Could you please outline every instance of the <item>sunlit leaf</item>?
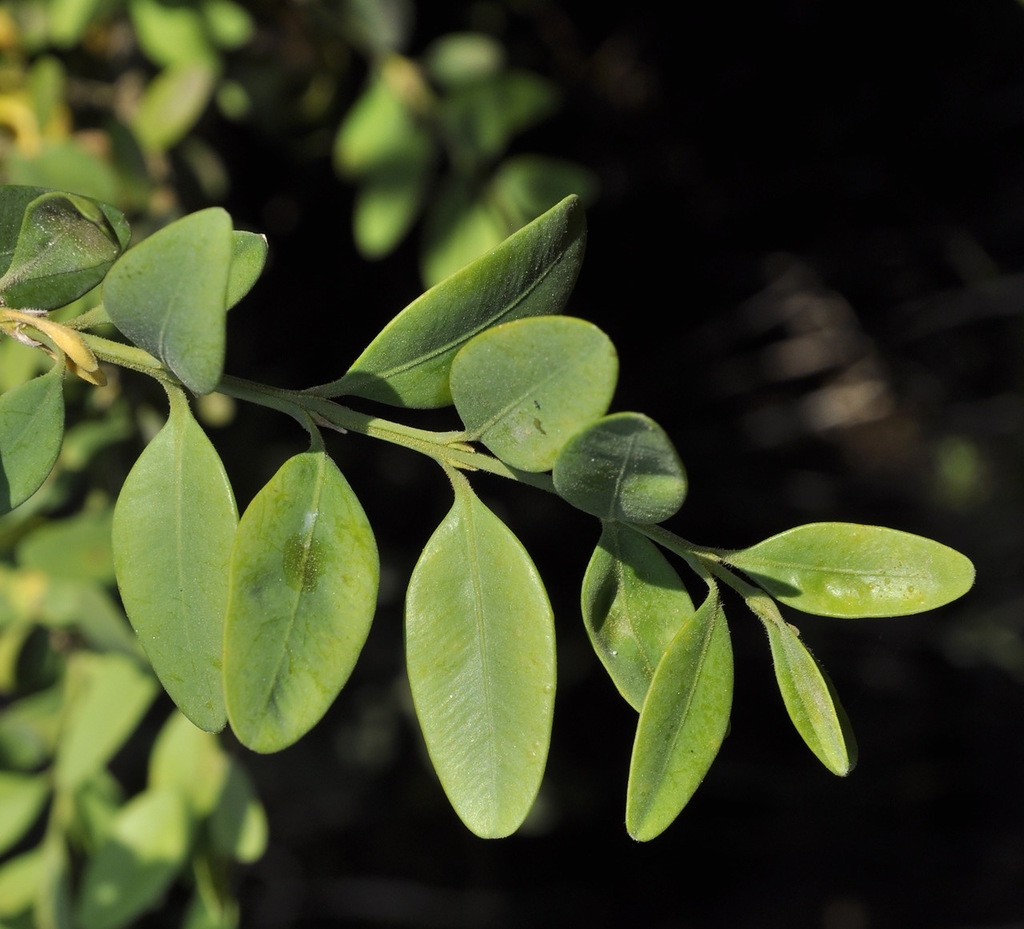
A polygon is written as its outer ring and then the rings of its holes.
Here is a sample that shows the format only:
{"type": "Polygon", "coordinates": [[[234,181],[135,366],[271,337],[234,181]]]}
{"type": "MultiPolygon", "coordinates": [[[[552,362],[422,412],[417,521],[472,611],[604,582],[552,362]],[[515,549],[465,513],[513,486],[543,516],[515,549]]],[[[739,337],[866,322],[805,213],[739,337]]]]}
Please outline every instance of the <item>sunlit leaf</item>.
{"type": "Polygon", "coordinates": [[[227,603],[229,555],[238,517],[230,484],[216,451],[194,419],[183,394],[172,391],[169,420],[143,452],[126,479],[115,507],[112,536],[115,570],[126,612],[160,681],[182,712],[201,728],[214,731],[223,727],[226,718],[222,681],[223,619],[227,603]]]}
{"type": "Polygon", "coordinates": [[[216,853],[244,863],[254,862],[262,856],[266,848],[268,837],[268,825],[265,811],[245,770],[236,759],[231,759],[216,805],[211,814],[208,827],[211,844],[216,853]]]}
{"type": "Polygon", "coordinates": [[[119,929],[158,904],[186,862],[191,838],[191,825],[186,804],[178,792],[171,790],[146,790],[126,804],[114,821],[108,840],[85,865],[76,916],[82,929],[119,929]]]}
{"type": "Polygon", "coordinates": [[[655,544],[633,530],[614,522],[603,524],[601,537],[588,566],[582,585],[581,603],[584,622],[594,648],[620,693],[637,711],[641,709],[655,670],[669,644],[682,626],[694,613],[694,606],[677,573],[655,544]]]}
{"type": "Polygon", "coordinates": [[[606,412],[614,392],[618,367],[616,352],[609,338],[592,323],[570,317],[548,316],[506,322],[474,337],[457,355],[452,365],[451,388],[453,400],[471,439],[479,440],[510,466],[529,471],[550,470],[560,450],[574,433],[606,412]]]}
{"type": "Polygon", "coordinates": [[[464,484],[458,484],[455,503],[424,548],[410,580],[406,605],[406,654],[413,699],[431,760],[453,808],[470,830],[481,837],[501,837],[516,831],[535,800],[546,762],[553,711],[555,672],[554,635],[551,607],[536,568],[515,536],[464,484]]]}
{"type": "Polygon", "coordinates": [[[226,781],[230,762],[216,735],[198,728],[176,709],[170,715],[158,735],[149,757],[148,786],[153,789],[176,790],[185,798],[193,814],[199,819],[210,815],[215,808],[226,781]]]}
{"type": "Polygon", "coordinates": [[[81,580],[92,580],[106,583],[114,580],[110,540],[112,511],[107,509],[97,512],[86,512],[65,517],[39,526],[19,543],[16,549],[17,564],[25,568],[37,568],[54,577],[81,580]]]}
{"type": "Polygon", "coordinates": [[[685,623],[670,644],[652,679],[639,719],[631,761],[627,792],[626,827],[632,837],[643,842],[664,832],[690,800],[717,755],[728,728],[733,682],[733,661],[728,629],[717,591],[712,591],[691,620],[685,623]]]}
{"type": "Polygon", "coordinates": [[[230,216],[220,207],[212,207],[176,220],[127,251],[108,273],[103,290],[104,303],[112,321],[130,341],[161,359],[183,383],[198,394],[214,390],[222,374],[225,350],[226,311],[235,249],[230,216]]]}
{"type": "Polygon", "coordinates": [[[45,374],[25,382],[0,395],[0,514],[10,511],[28,499],[42,484],[52,469],[60,452],[64,426],[63,367],[58,364],[45,374]]]}
{"type": "Polygon", "coordinates": [[[660,523],[677,512],[687,493],[687,480],[684,468],[670,439],[654,421],[639,413],[618,413],[601,419],[573,435],[559,452],[554,464],[552,475],[556,491],[572,505],[599,518],[644,524],[660,523]]]}
{"type": "Polygon", "coordinates": [[[765,621],[777,680],[787,711],[797,730],[808,746],[825,766],[836,775],[844,776],[850,772],[856,761],[856,745],[851,726],[829,680],[802,641],[797,630],[787,623],[765,621]]]}
{"type": "Polygon", "coordinates": [[[10,919],[24,913],[29,910],[38,893],[43,869],[43,846],[38,846],[0,863],[0,919],[10,919]]]}
{"type": "Polygon", "coordinates": [[[449,371],[455,354],[469,339],[492,325],[521,317],[557,313],[569,297],[582,261],[585,242],[584,214],[575,198],[568,198],[505,241],[501,245],[427,291],[390,322],[341,379],[317,391],[327,396],[354,395],[407,407],[438,407],[450,404],[449,371]]]}
{"type": "Polygon", "coordinates": [[[974,567],[968,558],[949,547],[923,537],[888,528],[845,523],[817,523],[796,527],[741,551],[729,553],[725,560],[742,570],[779,601],[802,611],[818,615],[849,618],[909,615],[940,607],[965,594],[974,582],[974,567]]]}
{"type": "Polygon", "coordinates": [[[185,4],[163,0],[130,0],[128,7],[136,37],[142,50],[151,61],[160,66],[181,66],[197,62],[210,64],[216,60],[216,53],[210,43],[201,11],[202,4],[185,4]]]}
{"type": "Polygon", "coordinates": [[[0,855],[6,853],[20,840],[39,817],[50,793],[51,785],[46,775],[0,771],[0,810],[3,814],[0,818],[0,855]]]}
{"type": "Polygon", "coordinates": [[[300,738],[323,716],[349,676],[364,643],[375,610],[379,570],[377,550],[371,528],[351,487],[326,453],[310,451],[290,458],[248,506],[241,520],[231,555],[230,593],[225,630],[224,678],[230,725],[242,743],[255,751],[278,751],[300,738]]]}

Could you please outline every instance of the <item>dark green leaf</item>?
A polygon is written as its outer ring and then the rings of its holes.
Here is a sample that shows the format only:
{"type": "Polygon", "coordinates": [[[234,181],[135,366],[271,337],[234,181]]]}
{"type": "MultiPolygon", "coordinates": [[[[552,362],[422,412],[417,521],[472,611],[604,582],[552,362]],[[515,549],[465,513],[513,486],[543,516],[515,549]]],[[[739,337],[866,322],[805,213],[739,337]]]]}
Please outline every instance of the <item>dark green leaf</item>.
{"type": "Polygon", "coordinates": [[[230,593],[225,629],[224,678],[230,725],[242,743],[255,751],[272,752],[292,744],[320,720],[347,680],[366,639],[375,610],[379,571],[377,550],[370,525],[351,487],[325,452],[308,452],[289,459],[249,505],[239,524],[231,556],[230,593]]]}
{"type": "Polygon", "coordinates": [[[715,758],[728,729],[733,683],[733,660],[728,629],[717,591],[712,590],[691,620],[684,624],[669,646],[654,675],[640,715],[632,754],[627,794],[626,827],[632,837],[641,841],[651,840],[665,830],[687,804],[715,758]]]}
{"type": "Polygon", "coordinates": [[[592,323],[570,317],[548,316],[517,320],[488,329],[468,342],[453,360],[450,392],[471,440],[479,440],[510,466],[532,472],[550,470],[560,450],[574,433],[606,412],[614,392],[618,366],[615,350],[609,338],[592,323]]]}
{"type": "Polygon", "coordinates": [[[203,730],[218,731],[225,723],[222,671],[223,624],[228,594],[228,564],[237,518],[233,493],[217,453],[193,417],[184,394],[173,391],[168,422],[146,448],[127,477],[115,507],[112,538],[115,570],[126,612],[160,681],[184,714],[203,730]]]}
{"type": "Polygon", "coordinates": [[[472,337],[493,325],[521,317],[557,313],[566,302],[575,282],[583,256],[585,241],[584,215],[576,197],[570,197],[504,241],[501,245],[430,289],[387,325],[341,379],[317,391],[328,396],[354,395],[405,407],[428,408],[450,405],[449,371],[456,351],[472,337]]]}
{"type": "Polygon", "coordinates": [[[660,523],[676,513],[684,500],[687,489],[686,472],[670,439],[654,421],[639,413],[620,413],[605,417],[573,435],[559,453],[555,461],[552,475],[556,491],[572,505],[599,518],[644,524],[660,523]]]}
{"type": "Polygon", "coordinates": [[[581,600],[584,622],[594,648],[620,693],[637,711],[641,709],[653,675],[666,649],[683,624],[694,615],[694,606],[678,575],[656,545],[640,534],[618,523],[608,522],[602,528],[601,538],[588,566],[583,582],[581,600]]]}
{"type": "Polygon", "coordinates": [[[817,615],[850,618],[910,615],[942,606],[964,595],[974,583],[974,568],[970,560],[958,552],[932,540],[893,529],[846,523],[816,523],[793,528],[744,550],[727,554],[726,561],[742,570],[778,600],[799,610],[817,615]]]}
{"type": "Polygon", "coordinates": [[[427,543],[410,580],[406,605],[406,645],[408,670],[414,703],[430,757],[452,806],[469,829],[481,837],[501,837],[516,831],[535,800],[546,762],[553,711],[555,675],[554,629],[550,604],[536,568],[514,534],[460,482],[453,507],[427,543]]]}

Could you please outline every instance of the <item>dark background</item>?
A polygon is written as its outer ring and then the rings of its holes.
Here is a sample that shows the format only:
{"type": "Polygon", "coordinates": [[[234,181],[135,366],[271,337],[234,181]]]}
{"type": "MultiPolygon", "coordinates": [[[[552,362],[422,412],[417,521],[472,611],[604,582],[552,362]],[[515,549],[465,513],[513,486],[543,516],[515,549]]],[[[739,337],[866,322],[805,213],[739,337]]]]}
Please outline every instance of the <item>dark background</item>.
{"type": "MultiPolygon", "coordinates": [[[[566,93],[562,111],[516,146],[574,159],[596,171],[602,192],[588,210],[588,255],[568,312],[596,321],[617,342],[622,370],[615,408],[646,411],[671,433],[690,472],[691,496],[669,528],[706,545],[741,547],[796,524],[828,519],[876,523],[928,535],[964,551],[977,563],[978,585],[962,602],[916,618],[846,622],[790,615],[834,679],[860,739],[860,764],[845,781],[828,774],[801,743],[781,707],[761,626],[739,602],[728,605],[737,664],[732,731],[701,789],[667,834],[644,846],[629,840],[622,822],[634,714],[617,696],[588,647],[578,613],[578,586],[598,532],[594,522],[535,492],[481,477],[477,487],[534,554],[557,611],[560,683],[549,768],[537,809],[520,834],[500,842],[475,839],[457,822],[424,758],[402,675],[401,597],[413,561],[450,501],[442,473],[414,456],[350,435],[329,440],[376,528],[385,568],[382,604],[364,656],[342,697],[310,738],[279,756],[249,759],[270,814],[271,848],[240,884],[244,927],[586,927],[858,929],[1006,929],[1024,927],[1022,479],[1021,313],[1024,300],[1024,6],[1014,1],[834,4],[800,0],[672,5],[647,1],[622,5],[563,2],[510,4],[502,37],[517,62],[555,79],[566,93]]],[[[253,126],[221,129],[232,181],[228,205],[238,223],[270,233],[271,265],[232,325],[229,371],[292,387],[335,378],[388,318],[418,294],[414,242],[373,266],[356,259],[348,229],[352,192],[336,180],[324,152],[253,126]]],[[[303,436],[245,409],[218,440],[242,506],[303,436]]],[[[486,4],[420,4],[416,43],[474,22],[486,4]]]]}

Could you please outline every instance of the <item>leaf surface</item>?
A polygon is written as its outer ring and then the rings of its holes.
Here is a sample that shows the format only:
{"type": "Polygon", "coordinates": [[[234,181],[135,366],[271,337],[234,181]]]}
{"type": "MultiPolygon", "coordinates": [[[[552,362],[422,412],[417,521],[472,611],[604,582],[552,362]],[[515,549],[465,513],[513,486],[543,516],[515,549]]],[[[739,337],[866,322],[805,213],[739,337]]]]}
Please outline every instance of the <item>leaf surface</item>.
{"type": "Polygon", "coordinates": [[[0,771],[0,808],[3,812],[3,816],[0,820],[0,855],[6,854],[25,834],[38,818],[49,796],[51,787],[49,780],[45,775],[0,771]]]}
{"type": "Polygon", "coordinates": [[[667,828],[690,800],[717,754],[728,729],[733,683],[733,659],[728,629],[717,591],[712,590],[703,604],[675,636],[655,672],[639,718],[631,760],[627,792],[626,823],[630,835],[641,842],[653,839],[667,828]]]}
{"type": "Polygon", "coordinates": [[[230,725],[242,743],[255,751],[273,752],[292,744],[319,721],[346,682],[367,637],[375,609],[379,575],[378,555],[371,527],[351,487],[329,457],[323,451],[310,451],[290,458],[253,500],[241,518],[231,555],[230,594],[225,627],[225,692],[230,725]]]}
{"type": "Polygon", "coordinates": [[[328,396],[354,395],[403,407],[425,408],[450,405],[449,371],[455,354],[472,336],[498,323],[529,316],[559,313],[574,286],[582,259],[586,238],[583,212],[576,197],[569,197],[484,255],[430,289],[396,316],[363,352],[342,378],[319,391],[328,396]]]}
{"type": "Polygon", "coordinates": [[[501,837],[516,831],[534,802],[543,775],[550,737],[555,685],[554,627],[550,603],[535,567],[515,535],[460,482],[454,504],[425,547],[412,573],[406,603],[406,653],[413,699],[430,757],[453,808],[470,830],[482,837],[501,837]]]}
{"type": "Polygon", "coordinates": [[[534,472],[551,469],[560,450],[574,433],[606,412],[615,388],[618,366],[616,352],[609,338],[593,324],[572,317],[546,316],[513,321],[492,328],[472,339],[456,356],[451,373],[451,394],[471,440],[481,440],[493,453],[512,467],[534,472]]]}
{"type": "Polygon", "coordinates": [[[825,616],[850,618],[910,615],[942,606],[965,594],[974,582],[974,567],[968,558],[951,548],[921,536],[882,527],[845,523],[816,523],[793,528],[746,549],[726,555],[726,560],[746,573],[776,599],[804,612],[825,616]]]}
{"type": "Polygon", "coordinates": [[[228,564],[237,518],[233,493],[218,454],[193,417],[184,394],[172,390],[169,420],[139,457],[125,481],[115,507],[112,537],[115,570],[126,612],[161,683],[185,715],[201,728],[216,732],[226,720],[222,681],[223,625],[228,593],[228,564]]]}

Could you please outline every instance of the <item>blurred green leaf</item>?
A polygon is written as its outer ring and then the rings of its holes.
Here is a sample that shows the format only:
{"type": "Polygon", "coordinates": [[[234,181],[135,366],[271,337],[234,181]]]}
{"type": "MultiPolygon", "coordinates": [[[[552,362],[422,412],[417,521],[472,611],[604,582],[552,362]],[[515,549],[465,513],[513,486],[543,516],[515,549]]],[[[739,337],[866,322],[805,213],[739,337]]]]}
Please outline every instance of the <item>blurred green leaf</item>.
{"type": "Polygon", "coordinates": [[[207,107],[215,90],[218,74],[214,66],[199,62],[189,62],[170,65],[154,77],[146,87],[131,123],[131,127],[143,148],[152,151],[163,152],[182,141],[192,130],[207,107]]]}
{"type": "Polygon", "coordinates": [[[37,895],[43,868],[43,846],[38,846],[0,863],[0,919],[9,919],[24,913],[30,909],[37,895]]]}
{"type": "Polygon", "coordinates": [[[174,709],[159,732],[149,757],[148,788],[156,790],[169,789],[178,791],[186,800],[194,816],[199,819],[209,816],[215,809],[227,778],[230,761],[215,735],[197,727],[178,711],[174,709]]]}
{"type": "Polygon", "coordinates": [[[742,551],[727,553],[725,560],[746,573],[776,599],[792,607],[816,615],[850,618],[910,615],[942,606],[964,595],[974,583],[974,566],[964,555],[935,541],[895,529],[846,523],[814,523],[790,529],[742,551]]]}
{"type": "Polygon", "coordinates": [[[42,774],[28,774],[0,771],[0,809],[4,813],[0,819],[0,855],[5,854],[18,842],[38,819],[50,795],[51,785],[48,777],[42,774]]]}
{"type": "Polygon", "coordinates": [[[80,42],[88,26],[97,19],[98,13],[105,4],[105,0],[50,0],[47,6],[49,38],[56,47],[69,48],[80,42]]]}
{"type": "Polygon", "coordinates": [[[655,670],[669,644],[682,626],[695,612],[693,604],[677,573],[654,543],[630,528],[614,522],[603,524],[600,541],[592,556],[583,580],[581,601],[584,623],[594,648],[620,693],[637,711],[641,709],[655,670]]]}
{"type": "Polygon", "coordinates": [[[105,583],[113,582],[114,574],[110,542],[112,510],[107,509],[96,512],[85,512],[40,525],[22,540],[16,549],[17,562],[21,567],[38,569],[56,577],[105,583]]]}
{"type": "Polygon", "coordinates": [[[217,453],[191,414],[184,394],[172,390],[169,420],[139,457],[125,481],[115,507],[112,535],[115,570],[126,612],[160,681],[182,712],[198,726],[213,732],[222,728],[226,720],[222,678],[223,622],[227,603],[229,555],[237,521],[237,511],[229,481],[217,453]]]}
{"type": "Polygon", "coordinates": [[[217,54],[210,41],[202,14],[204,3],[183,3],[172,0],[128,0],[128,7],[137,40],[144,54],[155,64],[162,67],[183,66],[199,62],[208,66],[217,60],[217,54]]]}
{"type": "Polygon", "coordinates": [[[64,427],[63,364],[56,364],[46,373],[13,388],[0,396],[0,514],[13,510],[31,496],[42,484],[52,469],[60,452],[64,427]]]}
{"type": "Polygon", "coordinates": [[[312,451],[291,457],[252,501],[240,520],[231,554],[230,593],[225,624],[224,683],[229,721],[240,742],[258,752],[278,751],[296,741],[321,719],[350,675],[367,636],[376,607],[379,565],[374,535],[355,493],[331,459],[323,451],[312,451]]]}
{"type": "Polygon", "coordinates": [[[713,589],[694,616],[678,631],[656,670],[640,714],[633,748],[627,792],[626,825],[631,836],[640,841],[650,840],[665,830],[687,804],[715,759],[728,728],[733,686],[733,660],[728,628],[717,591],[713,589]]]}
{"type": "Polygon", "coordinates": [[[127,251],[108,273],[103,289],[104,303],[112,321],[130,341],[161,359],[183,383],[198,394],[213,391],[223,374],[226,332],[226,312],[235,246],[230,216],[220,207],[211,207],[178,219],[127,251]]]}
{"type": "Polygon", "coordinates": [[[462,32],[442,35],[431,43],[424,55],[424,62],[432,79],[442,86],[451,87],[474,83],[498,74],[505,64],[506,54],[503,45],[487,34],[475,32],[462,32]]]}
{"type": "Polygon", "coordinates": [[[856,744],[850,724],[830,681],[800,638],[797,629],[784,622],[770,622],[765,620],[777,682],[790,718],[806,744],[830,771],[840,776],[848,774],[856,762],[856,744]]]}
{"type": "Polygon", "coordinates": [[[575,433],[558,453],[552,475],[556,491],[572,505],[598,518],[643,524],[659,523],[676,514],[688,491],[685,471],[671,440],[654,421],[639,413],[620,413],[605,417],[575,433]]]}
{"type": "Polygon", "coordinates": [[[457,354],[452,365],[450,383],[453,400],[471,440],[481,440],[494,454],[512,467],[533,472],[550,470],[559,452],[573,434],[605,413],[614,393],[618,368],[617,355],[609,338],[593,324],[572,317],[544,316],[517,320],[492,327],[469,341],[457,354]]]}
{"type": "Polygon", "coordinates": [[[392,320],[341,378],[318,391],[329,396],[353,395],[406,407],[425,408],[450,405],[449,372],[454,355],[472,336],[497,323],[529,316],[557,313],[569,297],[582,261],[586,233],[583,214],[576,198],[569,198],[506,240],[500,246],[427,291],[392,320]]]}
{"type": "Polygon", "coordinates": [[[471,831],[482,837],[500,837],[515,832],[532,806],[542,779],[550,739],[555,679],[554,629],[550,604],[537,570],[515,535],[459,480],[454,505],[425,546],[411,576],[406,603],[406,653],[412,696],[431,760],[453,808],[471,831]]]}
{"type": "Polygon", "coordinates": [[[209,828],[210,841],[215,852],[242,863],[251,863],[259,859],[266,849],[268,837],[268,826],[265,812],[249,777],[237,759],[230,759],[228,770],[215,806],[211,813],[209,828]]]}
{"type": "Polygon", "coordinates": [[[501,203],[503,213],[521,224],[528,222],[567,196],[577,195],[585,205],[597,197],[598,181],[593,171],[577,163],[535,154],[520,154],[505,159],[498,165],[488,186],[487,196],[501,203]]]}

